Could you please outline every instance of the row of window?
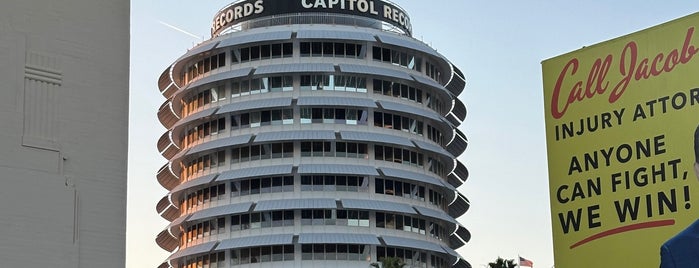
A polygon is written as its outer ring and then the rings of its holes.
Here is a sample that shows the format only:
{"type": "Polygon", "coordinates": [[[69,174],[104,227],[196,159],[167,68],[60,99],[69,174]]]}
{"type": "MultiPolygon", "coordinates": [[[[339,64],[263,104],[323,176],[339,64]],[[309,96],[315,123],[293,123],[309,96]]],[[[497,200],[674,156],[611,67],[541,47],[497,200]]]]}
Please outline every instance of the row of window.
{"type": "MultiPolygon", "coordinates": [[[[374,193],[425,201],[445,209],[447,204],[444,195],[439,192],[411,182],[405,182],[398,180],[374,178],[374,193]]],[[[301,175],[301,191],[334,191],[365,192],[369,190],[370,178],[361,176],[327,175],[301,175]]],[[[276,176],[239,180],[230,182],[230,196],[234,197],[270,193],[294,192],[294,176],[276,176]]],[[[223,183],[188,192],[179,203],[181,214],[185,214],[192,209],[212,201],[224,199],[226,192],[226,184],[223,183]]]]}
{"type": "Polygon", "coordinates": [[[350,226],[369,227],[369,211],[352,210],[318,209],[312,210],[301,210],[301,225],[327,225],[350,226]]]}
{"type": "MultiPolygon", "coordinates": [[[[294,192],[294,180],[293,176],[278,176],[274,177],[269,177],[239,180],[231,182],[230,187],[230,195],[234,197],[268,193],[290,192],[294,192]]],[[[180,207],[183,214],[191,209],[215,200],[219,200],[223,198],[226,192],[226,184],[219,184],[213,186],[189,192],[182,201],[180,207]]]]}
{"type": "Polygon", "coordinates": [[[294,245],[276,245],[274,246],[265,246],[230,250],[231,258],[231,265],[241,265],[253,263],[275,262],[286,261],[294,261],[294,245]]]}
{"type": "MultiPolygon", "coordinates": [[[[369,211],[356,210],[326,209],[300,210],[301,216],[300,225],[327,225],[369,227],[369,211]]],[[[290,226],[294,226],[294,210],[284,210],[282,211],[277,211],[255,212],[231,216],[231,231],[290,226]]],[[[392,228],[425,235],[425,220],[414,217],[398,215],[381,213],[377,211],[377,227],[382,228],[392,228]],[[411,219],[415,219],[414,226],[411,225],[411,219]]],[[[221,231],[214,231],[224,227],[213,223],[226,223],[221,221],[224,218],[208,221],[190,226],[187,230],[194,229],[193,237],[196,239],[198,233],[200,238],[205,236],[212,235],[219,233],[225,233],[225,230],[221,231]]],[[[190,235],[186,237],[191,241],[190,235]]]]}
{"type": "Polygon", "coordinates": [[[426,62],[426,65],[425,74],[434,80],[440,83],[442,82],[441,79],[441,70],[435,65],[429,62],[426,62]]]}
{"type": "Polygon", "coordinates": [[[191,96],[183,98],[181,102],[182,104],[182,109],[181,109],[183,117],[195,112],[206,105],[211,103],[215,103],[221,100],[225,100],[227,96],[223,93],[224,89],[222,88],[217,88],[213,88],[207,89],[191,96]]]}
{"type": "Polygon", "coordinates": [[[264,110],[245,113],[231,115],[231,126],[233,130],[243,128],[248,128],[272,125],[286,125],[293,124],[293,110],[288,108],[284,109],[280,109],[264,110]]]}
{"type": "Polygon", "coordinates": [[[360,261],[369,261],[371,258],[371,246],[367,245],[343,244],[302,244],[301,247],[302,255],[302,260],[337,260],[360,261]]]}
{"type": "Polygon", "coordinates": [[[339,157],[354,158],[367,159],[368,157],[367,151],[368,145],[363,143],[346,142],[314,141],[310,142],[301,142],[301,157],[339,157]]]}
{"type": "Polygon", "coordinates": [[[373,79],[373,90],[374,94],[379,94],[413,101],[419,103],[423,103],[422,90],[416,88],[408,85],[396,82],[385,80],[373,79]]]}
{"type": "Polygon", "coordinates": [[[289,42],[283,43],[267,44],[250,46],[235,48],[232,51],[232,61],[234,64],[239,63],[262,60],[266,59],[279,58],[285,58],[293,56],[293,44],[289,42]]]}
{"type": "Polygon", "coordinates": [[[423,201],[425,200],[425,187],[412,183],[407,182],[403,182],[396,180],[375,178],[375,193],[380,194],[405,197],[403,198],[415,199],[423,201]]]}
{"type": "Polygon", "coordinates": [[[294,210],[286,210],[282,211],[276,211],[256,212],[230,216],[231,222],[231,230],[234,231],[265,228],[289,226],[294,226],[294,210]]]}
{"type": "Polygon", "coordinates": [[[191,243],[203,238],[208,237],[214,235],[226,233],[225,216],[217,219],[206,220],[198,223],[187,226],[180,235],[180,247],[183,247],[187,245],[191,245],[191,243]]]}
{"type": "Polygon", "coordinates": [[[376,212],[376,228],[382,228],[399,230],[416,233],[424,235],[426,234],[426,221],[417,217],[412,217],[412,216],[380,212],[376,212]]]}
{"type": "MultiPolygon", "coordinates": [[[[352,261],[371,261],[371,246],[366,245],[346,244],[301,244],[301,250],[302,260],[329,260],[352,261]]],[[[276,262],[287,261],[294,261],[295,251],[294,245],[275,245],[273,246],[267,246],[233,249],[229,250],[230,258],[230,265],[244,265],[254,263],[276,262]]],[[[400,258],[407,267],[427,267],[427,253],[423,251],[392,247],[377,246],[376,250],[377,262],[385,258],[400,258]]],[[[226,260],[225,251],[195,257],[185,258],[179,261],[179,268],[210,268],[229,267],[225,264],[226,260]]],[[[431,267],[440,268],[448,267],[447,261],[439,256],[431,255],[430,261],[431,267]]]]}
{"type": "Polygon", "coordinates": [[[359,109],[347,108],[323,108],[301,107],[300,110],[300,120],[301,124],[320,123],[340,124],[355,125],[364,125],[367,123],[368,111],[359,109]]]}
{"type": "Polygon", "coordinates": [[[421,71],[422,58],[405,52],[392,49],[375,46],[372,49],[372,54],[373,60],[383,62],[390,63],[396,66],[400,66],[408,69],[415,70],[419,72],[421,71]]]}
{"type": "MultiPolygon", "coordinates": [[[[314,123],[326,123],[356,125],[364,125],[367,121],[367,111],[356,109],[326,108],[311,108],[303,107],[300,109],[301,117],[301,123],[305,124],[314,123]]],[[[274,125],[286,125],[293,124],[293,109],[272,109],[232,115],[231,118],[231,127],[234,131],[236,129],[274,125]]],[[[399,130],[421,136],[423,135],[424,124],[420,121],[407,117],[386,113],[378,112],[374,112],[374,126],[379,127],[399,130]]],[[[225,130],[225,118],[218,118],[200,124],[186,130],[185,135],[182,141],[182,147],[185,148],[194,143],[211,135],[215,135],[225,130]]],[[[437,143],[443,142],[443,136],[438,129],[428,125],[427,130],[428,138],[437,143]]]]}
{"type": "Polygon", "coordinates": [[[419,167],[423,167],[424,163],[423,154],[407,149],[397,147],[377,145],[374,145],[374,159],[377,160],[392,162],[407,165],[419,167]]]}
{"type": "Polygon", "coordinates": [[[377,246],[377,251],[376,256],[379,261],[385,258],[399,258],[405,263],[407,267],[427,267],[427,255],[425,252],[399,248],[377,246]]]}
{"type": "MultiPolygon", "coordinates": [[[[300,81],[300,90],[321,90],[342,91],[367,93],[367,81],[365,77],[343,75],[319,74],[317,75],[302,75],[299,77],[300,81]]],[[[288,75],[284,76],[279,76],[256,78],[242,78],[230,80],[231,97],[236,97],[273,92],[293,91],[293,76],[288,75]]],[[[413,101],[419,103],[426,103],[427,107],[438,112],[442,111],[441,103],[436,98],[432,98],[429,93],[425,93],[421,90],[405,84],[383,80],[374,79],[373,86],[374,93],[403,99],[413,101]]],[[[189,115],[208,104],[217,102],[226,99],[225,86],[220,86],[204,90],[182,100],[183,105],[181,109],[183,116],[189,115]]]]}
{"type": "Polygon", "coordinates": [[[394,114],[375,111],[374,114],[374,126],[379,127],[398,130],[422,136],[423,134],[423,122],[412,118],[394,114]]]}
{"type": "Polygon", "coordinates": [[[231,189],[231,196],[235,197],[238,196],[244,196],[256,194],[290,192],[294,192],[294,180],[293,176],[278,176],[274,177],[269,177],[248,179],[232,181],[230,185],[231,189]]]}
{"type": "MultiPolygon", "coordinates": [[[[369,177],[330,175],[303,175],[301,178],[301,191],[339,191],[364,192],[368,190],[369,177]]],[[[230,193],[232,197],[269,193],[294,192],[294,180],[293,176],[277,176],[275,177],[270,177],[240,180],[231,182],[230,187],[230,193]]],[[[426,188],[417,184],[395,180],[375,178],[375,193],[389,195],[398,196],[425,201],[425,196],[426,188]]],[[[184,214],[191,209],[209,202],[213,200],[218,200],[224,197],[226,190],[225,184],[219,184],[188,193],[180,205],[181,212],[184,214]]],[[[442,207],[447,204],[444,195],[429,188],[428,195],[428,203],[442,207]]]]}
{"type": "MultiPolygon", "coordinates": [[[[300,141],[301,157],[336,157],[368,159],[368,144],[364,143],[333,141],[300,141]]],[[[294,158],[294,142],[281,142],[277,143],[246,145],[231,148],[230,163],[240,163],[267,159],[294,158]]],[[[397,147],[380,145],[374,145],[374,160],[378,160],[402,164],[421,168],[425,166],[424,155],[414,150],[397,147]]],[[[181,178],[186,179],[201,171],[207,170],[211,167],[225,165],[226,155],[225,150],[222,150],[203,155],[183,163],[181,178]]],[[[446,166],[440,161],[430,156],[427,162],[427,170],[442,177],[446,175],[446,166]]]]}
{"type": "Polygon", "coordinates": [[[192,191],[188,193],[184,196],[184,200],[180,203],[180,209],[181,215],[186,214],[192,208],[200,206],[213,200],[219,200],[223,198],[225,194],[226,190],[226,185],[222,183],[222,184],[215,185],[205,188],[192,191]]]}
{"type": "MultiPolygon", "coordinates": [[[[361,44],[336,42],[300,42],[299,47],[301,57],[329,57],[364,58],[366,54],[365,46],[361,44]]],[[[258,45],[235,48],[231,50],[231,60],[233,64],[254,61],[277,58],[286,58],[293,57],[293,43],[289,42],[279,43],[258,45]]],[[[422,58],[406,52],[384,47],[374,46],[372,52],[374,60],[388,63],[421,72],[422,66],[422,58]]],[[[183,80],[188,83],[199,76],[226,65],[226,52],[221,52],[193,63],[187,66],[185,71],[182,75],[183,80]]],[[[439,82],[441,73],[437,66],[426,61],[425,74],[439,82]]]]}
{"type": "MultiPolygon", "coordinates": [[[[370,227],[370,212],[363,210],[325,209],[305,209],[300,211],[300,225],[305,226],[341,226],[370,227]]],[[[394,229],[432,237],[442,240],[446,235],[446,230],[437,223],[414,216],[381,212],[375,212],[375,224],[376,228],[394,229]]],[[[254,212],[235,215],[230,215],[230,230],[234,232],[244,230],[294,226],[295,210],[278,210],[276,211],[254,212]]],[[[226,216],[213,219],[206,220],[191,224],[185,227],[180,235],[180,247],[190,245],[200,239],[214,235],[226,233],[226,216]]]]}
{"type": "Polygon", "coordinates": [[[201,171],[207,170],[212,167],[217,166],[223,166],[225,163],[225,150],[219,151],[203,155],[185,162],[182,169],[180,178],[188,178],[201,171]]]}
{"type": "Polygon", "coordinates": [[[440,161],[432,157],[428,157],[427,168],[428,166],[428,171],[432,172],[440,176],[441,177],[445,177],[447,173],[447,170],[445,165],[440,161]]]}
{"type": "Polygon", "coordinates": [[[231,81],[231,96],[236,97],[266,93],[272,92],[293,91],[293,80],[292,76],[277,76],[273,77],[269,77],[246,79],[236,79],[231,81]]]}
{"type": "Polygon", "coordinates": [[[368,177],[353,176],[335,175],[301,175],[301,191],[337,191],[360,192],[364,192],[368,191],[369,179],[368,177]]]}
{"type": "Polygon", "coordinates": [[[239,163],[259,160],[285,158],[293,158],[294,150],[293,142],[285,142],[281,143],[262,144],[254,145],[250,145],[239,147],[231,148],[231,163],[239,163]]]}
{"type": "Polygon", "coordinates": [[[428,202],[434,205],[444,208],[446,208],[448,204],[447,204],[445,196],[439,192],[430,189],[428,193],[428,202]]]}
{"type": "Polygon", "coordinates": [[[194,63],[186,68],[186,74],[185,81],[190,81],[195,78],[199,76],[226,65],[225,53],[219,53],[205,58],[198,61],[194,63]]]}
{"type": "MultiPolygon", "coordinates": [[[[368,113],[366,110],[347,108],[322,108],[300,107],[300,120],[302,124],[321,123],[356,125],[364,125],[367,123],[368,113]]],[[[236,114],[231,116],[231,128],[234,130],[244,128],[249,128],[273,125],[288,125],[293,124],[293,109],[285,108],[287,109],[278,109],[255,111],[247,113],[236,114]]],[[[421,136],[423,135],[424,127],[423,122],[409,117],[388,113],[378,112],[374,112],[374,126],[391,129],[399,130],[421,136]]],[[[182,146],[184,148],[195,142],[211,135],[215,135],[225,130],[225,118],[217,118],[189,128],[185,131],[182,146]]],[[[429,139],[441,145],[444,140],[443,134],[437,128],[427,125],[427,135],[429,139]]]]}
{"type": "Polygon", "coordinates": [[[211,135],[215,135],[224,130],[226,125],[225,122],[225,118],[218,118],[203,123],[189,129],[185,133],[183,141],[183,145],[186,146],[202,139],[211,135]]]}
{"type": "Polygon", "coordinates": [[[433,127],[430,125],[428,125],[427,128],[427,138],[438,144],[443,145],[444,143],[444,136],[437,128],[433,127]]]}
{"type": "Polygon", "coordinates": [[[319,90],[342,91],[366,93],[367,91],[366,77],[339,75],[325,74],[319,74],[315,75],[300,75],[300,90],[319,90]]]}
{"type": "Polygon", "coordinates": [[[358,58],[360,59],[365,57],[366,52],[363,45],[354,43],[326,42],[300,42],[300,53],[301,57],[337,57],[358,58]]]}
{"type": "Polygon", "coordinates": [[[428,93],[426,93],[426,100],[425,98],[426,107],[435,111],[439,114],[444,114],[444,108],[441,101],[440,102],[439,98],[434,97],[428,93]]]}
{"type": "Polygon", "coordinates": [[[179,268],[203,268],[201,267],[210,268],[218,268],[229,267],[225,263],[226,259],[225,256],[225,252],[219,252],[217,253],[207,254],[202,256],[198,256],[193,258],[187,258],[179,261],[179,268]]]}

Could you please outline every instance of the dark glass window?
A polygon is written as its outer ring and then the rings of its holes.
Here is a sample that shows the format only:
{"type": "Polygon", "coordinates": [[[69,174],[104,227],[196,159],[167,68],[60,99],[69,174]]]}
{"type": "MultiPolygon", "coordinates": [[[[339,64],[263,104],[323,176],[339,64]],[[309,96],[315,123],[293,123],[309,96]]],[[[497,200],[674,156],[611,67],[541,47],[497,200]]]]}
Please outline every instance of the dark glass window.
{"type": "Polygon", "coordinates": [[[250,48],[241,48],[240,50],[241,62],[245,62],[250,60],[250,48]]]}
{"type": "Polygon", "coordinates": [[[293,53],[293,44],[291,43],[284,43],[283,46],[283,57],[292,57],[293,53]]]}

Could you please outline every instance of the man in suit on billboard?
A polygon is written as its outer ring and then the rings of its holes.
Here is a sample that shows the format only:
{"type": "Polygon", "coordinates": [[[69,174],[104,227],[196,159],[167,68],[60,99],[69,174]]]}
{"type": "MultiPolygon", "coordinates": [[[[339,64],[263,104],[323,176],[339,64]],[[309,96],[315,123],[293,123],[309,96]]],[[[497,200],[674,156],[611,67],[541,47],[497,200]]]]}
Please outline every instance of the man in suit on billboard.
{"type": "MultiPolygon", "coordinates": [[[[666,242],[661,247],[661,268],[699,267],[699,220],[697,220],[681,232],[677,234],[666,242]]],[[[694,134],[694,147],[695,157],[694,170],[698,180],[699,178],[699,125],[694,134]]]]}

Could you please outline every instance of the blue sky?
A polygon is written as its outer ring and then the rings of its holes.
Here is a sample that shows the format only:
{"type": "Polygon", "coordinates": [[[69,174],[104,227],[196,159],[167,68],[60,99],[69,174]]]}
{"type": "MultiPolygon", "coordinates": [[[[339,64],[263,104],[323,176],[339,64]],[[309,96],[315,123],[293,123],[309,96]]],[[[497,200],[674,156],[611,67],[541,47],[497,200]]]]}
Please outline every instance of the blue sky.
{"type": "MultiPolygon", "coordinates": [[[[420,1],[392,0],[409,12],[415,37],[434,47],[460,68],[467,76],[467,86],[460,98],[467,105],[468,115],[461,128],[469,140],[469,147],[459,159],[468,167],[470,174],[468,181],[458,189],[471,200],[471,209],[458,220],[473,234],[471,242],[458,250],[475,267],[480,267],[498,257],[515,258],[520,255],[534,261],[536,267],[549,267],[553,265],[546,151],[544,131],[541,61],[586,46],[633,32],[699,11],[699,2],[674,0],[658,1],[470,1],[444,0],[420,1]]],[[[167,192],[155,179],[156,171],[167,162],[156,150],[156,141],[166,131],[157,120],[156,111],[165,100],[157,90],[157,79],[164,69],[188,49],[209,36],[210,23],[214,13],[230,2],[226,1],[180,1],[149,0],[131,2],[131,51],[128,215],[127,224],[127,267],[157,267],[170,254],[155,245],[154,238],[168,223],[155,213],[155,205],[167,192]],[[195,38],[165,25],[172,25],[201,38],[195,38]]]]}

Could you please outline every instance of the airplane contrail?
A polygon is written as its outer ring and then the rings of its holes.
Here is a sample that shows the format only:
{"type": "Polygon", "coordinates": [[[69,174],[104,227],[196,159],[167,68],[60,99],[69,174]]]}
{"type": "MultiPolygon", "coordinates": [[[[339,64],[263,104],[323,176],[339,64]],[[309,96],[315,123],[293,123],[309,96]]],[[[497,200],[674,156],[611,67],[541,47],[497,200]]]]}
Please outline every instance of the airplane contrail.
{"type": "Polygon", "coordinates": [[[202,39],[202,38],[196,35],[186,31],[182,29],[167,23],[162,21],[158,20],[159,23],[165,26],[177,31],[185,34],[192,37],[197,39],[201,41],[202,39]]]}

